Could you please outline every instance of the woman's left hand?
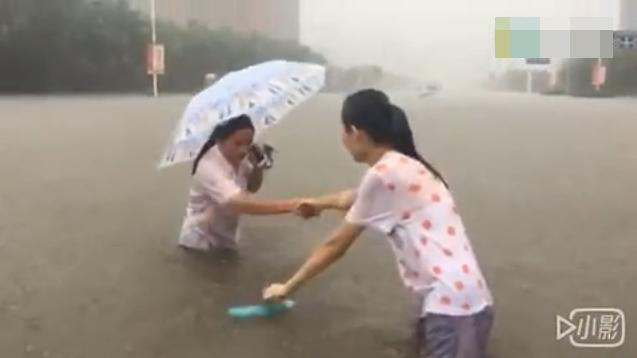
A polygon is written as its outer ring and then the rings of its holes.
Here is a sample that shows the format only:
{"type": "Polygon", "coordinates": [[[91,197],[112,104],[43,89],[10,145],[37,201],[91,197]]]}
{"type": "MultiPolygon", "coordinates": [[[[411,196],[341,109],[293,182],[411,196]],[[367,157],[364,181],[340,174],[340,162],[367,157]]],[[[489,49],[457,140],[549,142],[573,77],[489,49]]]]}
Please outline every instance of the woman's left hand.
{"type": "Polygon", "coordinates": [[[299,202],[294,211],[297,216],[307,219],[315,217],[320,215],[323,210],[318,201],[314,199],[304,199],[299,202]]]}
{"type": "Polygon", "coordinates": [[[267,169],[271,168],[273,164],[272,153],[274,150],[274,148],[266,144],[262,145],[254,144],[250,147],[248,155],[248,159],[252,165],[256,168],[262,169],[267,169]]]}
{"type": "Polygon", "coordinates": [[[288,285],[286,284],[275,283],[270,285],[263,290],[263,299],[266,301],[279,301],[284,299],[289,296],[290,292],[288,285]]]}

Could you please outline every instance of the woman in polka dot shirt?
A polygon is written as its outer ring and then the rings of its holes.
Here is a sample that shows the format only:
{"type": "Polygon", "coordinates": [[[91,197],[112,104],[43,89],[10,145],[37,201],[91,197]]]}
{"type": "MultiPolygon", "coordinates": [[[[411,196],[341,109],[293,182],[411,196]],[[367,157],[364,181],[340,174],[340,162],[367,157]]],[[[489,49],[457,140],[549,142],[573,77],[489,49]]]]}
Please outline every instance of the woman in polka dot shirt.
{"type": "Polygon", "coordinates": [[[395,255],[400,275],[406,287],[423,298],[419,335],[422,357],[457,358],[484,357],[487,341],[493,318],[492,309],[492,298],[451,195],[441,174],[417,153],[406,116],[400,108],[392,104],[384,93],[374,90],[364,90],[348,96],[342,108],[343,142],[355,161],[368,164],[369,168],[357,190],[328,195],[310,200],[299,208],[299,215],[314,216],[326,209],[347,210],[344,221],[325,243],[315,250],[302,267],[286,283],[269,285],[264,291],[264,299],[271,300],[289,296],[305,283],[341,258],[367,226],[385,234],[395,255]]]}

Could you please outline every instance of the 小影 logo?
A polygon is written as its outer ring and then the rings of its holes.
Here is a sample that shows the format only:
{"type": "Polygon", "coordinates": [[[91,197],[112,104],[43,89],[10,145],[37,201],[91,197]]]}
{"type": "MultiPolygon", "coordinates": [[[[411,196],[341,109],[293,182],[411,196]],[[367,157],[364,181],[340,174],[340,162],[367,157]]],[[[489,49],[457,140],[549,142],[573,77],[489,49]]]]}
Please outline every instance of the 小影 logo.
{"type": "Polygon", "coordinates": [[[605,348],[612,348],[622,346],[625,340],[626,328],[625,314],[622,310],[615,308],[579,308],[571,311],[568,319],[558,315],[556,317],[556,339],[560,340],[568,336],[571,344],[576,347],[605,348]]]}

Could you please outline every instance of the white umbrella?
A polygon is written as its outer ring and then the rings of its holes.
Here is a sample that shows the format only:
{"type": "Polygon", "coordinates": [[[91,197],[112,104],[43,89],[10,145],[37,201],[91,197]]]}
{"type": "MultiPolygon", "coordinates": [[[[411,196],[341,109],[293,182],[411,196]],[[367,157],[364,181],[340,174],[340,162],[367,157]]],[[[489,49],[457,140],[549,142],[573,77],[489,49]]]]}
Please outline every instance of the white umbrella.
{"type": "Polygon", "coordinates": [[[192,160],[197,154],[217,125],[242,114],[250,115],[258,137],[267,128],[277,123],[291,110],[321,90],[325,83],[325,68],[320,65],[277,60],[252,66],[239,71],[229,73],[211,86],[194,96],[186,108],[169,145],[159,164],[160,169],[171,165],[192,160]]]}

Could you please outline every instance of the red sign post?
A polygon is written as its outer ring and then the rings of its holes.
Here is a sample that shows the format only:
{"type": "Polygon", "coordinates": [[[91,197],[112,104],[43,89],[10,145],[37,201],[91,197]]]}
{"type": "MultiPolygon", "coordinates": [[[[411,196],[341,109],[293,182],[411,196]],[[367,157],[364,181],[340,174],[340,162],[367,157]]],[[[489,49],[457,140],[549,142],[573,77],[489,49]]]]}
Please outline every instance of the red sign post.
{"type": "Polygon", "coordinates": [[[599,59],[594,63],[592,75],[592,84],[598,92],[600,90],[601,86],[605,84],[606,78],[606,67],[602,65],[602,61],[603,60],[599,59]]]}
{"type": "Polygon", "coordinates": [[[165,72],[165,47],[161,44],[149,44],[147,47],[147,73],[150,75],[163,75],[165,72]]]}

